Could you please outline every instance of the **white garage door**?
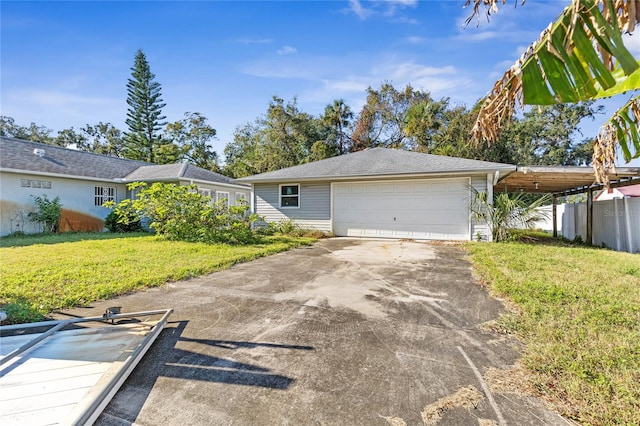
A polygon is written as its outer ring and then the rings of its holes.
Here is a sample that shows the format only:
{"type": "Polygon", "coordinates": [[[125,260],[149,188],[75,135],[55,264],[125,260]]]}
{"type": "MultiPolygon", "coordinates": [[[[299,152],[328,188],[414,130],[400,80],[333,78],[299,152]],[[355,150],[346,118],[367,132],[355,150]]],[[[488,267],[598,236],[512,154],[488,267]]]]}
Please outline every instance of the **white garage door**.
{"type": "Polygon", "coordinates": [[[457,179],[434,179],[428,180],[344,183],[333,184],[333,232],[339,236],[452,240],[470,240],[469,205],[469,178],[459,178],[457,179]]]}

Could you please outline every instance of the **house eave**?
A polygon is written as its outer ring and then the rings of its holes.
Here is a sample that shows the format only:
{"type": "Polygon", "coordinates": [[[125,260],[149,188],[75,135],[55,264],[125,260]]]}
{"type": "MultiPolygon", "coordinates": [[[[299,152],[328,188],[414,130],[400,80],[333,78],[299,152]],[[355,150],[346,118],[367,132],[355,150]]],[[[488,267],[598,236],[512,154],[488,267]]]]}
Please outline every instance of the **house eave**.
{"type": "Polygon", "coordinates": [[[80,180],[100,182],[117,183],[125,183],[123,179],[117,178],[101,178],[89,176],[74,175],[55,173],[47,172],[35,171],[24,169],[20,169],[0,168],[0,173],[5,173],[22,174],[39,176],[52,177],[67,179],[80,180]]]}
{"type": "Polygon", "coordinates": [[[122,183],[145,182],[184,182],[189,183],[214,185],[219,186],[237,189],[250,190],[250,186],[247,185],[233,184],[212,181],[197,179],[190,179],[190,178],[174,176],[174,177],[151,178],[133,179],[122,179],[122,183]]]}
{"type": "Polygon", "coordinates": [[[352,181],[371,180],[392,179],[399,180],[404,179],[427,178],[433,178],[455,176],[475,175],[499,172],[501,173],[511,173],[517,169],[514,165],[510,167],[487,169],[474,169],[450,171],[415,173],[381,174],[365,175],[322,176],[312,177],[287,177],[265,178],[253,179],[250,177],[238,179],[241,181],[253,184],[284,182],[309,182],[328,181],[332,182],[341,181],[352,181]]]}

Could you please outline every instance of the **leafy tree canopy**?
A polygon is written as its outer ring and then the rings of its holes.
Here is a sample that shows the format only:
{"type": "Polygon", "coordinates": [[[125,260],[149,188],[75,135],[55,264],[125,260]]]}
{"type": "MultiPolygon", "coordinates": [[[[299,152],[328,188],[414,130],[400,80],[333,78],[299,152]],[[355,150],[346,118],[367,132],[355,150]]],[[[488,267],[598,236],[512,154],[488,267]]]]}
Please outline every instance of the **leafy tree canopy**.
{"type": "Polygon", "coordinates": [[[218,156],[211,146],[211,141],[215,139],[217,131],[212,126],[208,124],[208,118],[197,112],[187,112],[184,119],[168,124],[166,128],[166,137],[174,142],[179,148],[180,159],[191,163],[199,167],[209,170],[219,172],[218,156]]]}

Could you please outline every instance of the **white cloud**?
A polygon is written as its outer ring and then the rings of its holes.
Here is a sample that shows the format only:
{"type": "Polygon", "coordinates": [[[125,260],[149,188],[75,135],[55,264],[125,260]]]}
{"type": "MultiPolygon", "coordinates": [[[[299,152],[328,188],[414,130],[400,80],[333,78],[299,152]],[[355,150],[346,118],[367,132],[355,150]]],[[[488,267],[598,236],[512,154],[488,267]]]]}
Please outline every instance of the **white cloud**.
{"type": "Polygon", "coordinates": [[[414,18],[403,16],[397,16],[397,12],[408,7],[415,8],[418,4],[418,0],[377,0],[366,3],[371,7],[364,7],[360,0],[349,0],[349,6],[348,11],[358,16],[361,20],[365,20],[373,16],[382,16],[388,18],[394,18],[392,22],[408,24],[416,24],[420,22],[414,18]]]}
{"type": "Polygon", "coordinates": [[[371,15],[372,11],[363,7],[359,0],[349,0],[349,10],[352,12],[362,20],[366,19],[371,15]]]}
{"type": "Polygon", "coordinates": [[[637,59],[640,58],[640,34],[636,31],[635,34],[623,34],[623,43],[627,48],[637,59]]]}
{"type": "Polygon", "coordinates": [[[427,41],[428,40],[423,37],[415,36],[410,36],[405,39],[407,43],[414,44],[419,44],[423,43],[427,41]]]}
{"type": "Polygon", "coordinates": [[[415,89],[429,92],[435,97],[451,97],[455,102],[473,103],[481,94],[471,90],[474,86],[474,79],[452,66],[432,67],[411,61],[399,62],[390,57],[375,60],[375,65],[363,70],[346,75],[339,73],[321,78],[316,86],[300,94],[300,100],[306,102],[327,103],[333,99],[344,98],[354,111],[359,110],[364,103],[364,94],[368,87],[378,88],[383,82],[388,82],[399,90],[409,84],[415,89]]]}
{"type": "Polygon", "coordinates": [[[395,18],[392,22],[400,24],[417,25],[421,23],[418,19],[402,16],[401,17],[395,18]]]}
{"type": "Polygon", "coordinates": [[[333,91],[344,94],[349,93],[364,93],[369,85],[362,78],[358,77],[350,77],[346,80],[334,80],[336,81],[328,80],[323,80],[324,88],[329,91],[333,91]]]}
{"type": "Polygon", "coordinates": [[[458,38],[467,41],[483,41],[500,37],[503,36],[495,31],[482,31],[480,32],[473,33],[471,32],[467,32],[458,36],[458,38]]]}
{"type": "Polygon", "coordinates": [[[516,60],[506,60],[499,62],[493,67],[499,70],[503,70],[505,71],[510,68],[515,64],[516,60]]]}
{"type": "Polygon", "coordinates": [[[516,58],[520,58],[527,50],[530,46],[531,45],[525,45],[527,46],[522,45],[520,46],[518,46],[515,51],[515,56],[516,58]]]}
{"type": "Polygon", "coordinates": [[[411,6],[413,7],[417,5],[418,4],[418,0],[384,0],[385,2],[398,4],[404,6],[411,6]]]}
{"type": "Polygon", "coordinates": [[[261,38],[241,38],[236,40],[236,42],[243,44],[268,44],[273,43],[274,39],[265,38],[259,39],[261,38]]]}
{"type": "Polygon", "coordinates": [[[297,51],[297,49],[293,47],[289,46],[283,46],[282,48],[277,50],[276,52],[277,54],[282,56],[286,55],[290,55],[296,53],[297,51]]]}
{"type": "Polygon", "coordinates": [[[78,122],[86,124],[93,124],[99,121],[109,121],[116,123],[122,119],[124,104],[123,100],[98,96],[88,96],[60,90],[44,89],[7,89],[3,94],[2,114],[11,116],[19,123],[35,122],[57,130],[72,126],[77,126],[78,122]]]}

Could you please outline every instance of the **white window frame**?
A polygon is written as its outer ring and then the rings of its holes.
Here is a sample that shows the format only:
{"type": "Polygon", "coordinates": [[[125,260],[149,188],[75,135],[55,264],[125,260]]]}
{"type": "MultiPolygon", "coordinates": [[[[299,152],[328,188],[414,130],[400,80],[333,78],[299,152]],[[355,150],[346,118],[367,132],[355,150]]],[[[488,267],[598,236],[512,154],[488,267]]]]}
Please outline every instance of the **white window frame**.
{"type": "Polygon", "coordinates": [[[220,196],[223,194],[226,194],[226,203],[227,208],[229,208],[230,204],[230,195],[228,191],[216,191],[216,203],[222,200],[224,198],[220,196]]]}
{"type": "Polygon", "coordinates": [[[197,190],[199,194],[206,197],[210,197],[211,199],[211,189],[203,188],[198,188],[198,190],[197,190]]]}
{"type": "Polygon", "coordinates": [[[106,186],[94,186],[94,206],[101,207],[105,202],[110,201],[117,201],[117,191],[116,187],[106,186]],[[98,193],[99,191],[100,188],[100,193],[98,193]]]}
{"type": "Polygon", "coordinates": [[[284,209],[299,209],[301,205],[301,187],[299,183],[288,183],[286,184],[280,184],[279,187],[278,191],[279,197],[279,208],[284,209]],[[284,187],[288,187],[291,186],[297,186],[298,190],[298,191],[297,195],[285,195],[285,197],[297,197],[298,201],[297,206],[283,206],[282,203],[282,188],[284,187]]]}
{"type": "Polygon", "coordinates": [[[239,205],[239,201],[246,201],[246,194],[241,192],[235,192],[234,196],[235,198],[235,205],[239,205]]]}

